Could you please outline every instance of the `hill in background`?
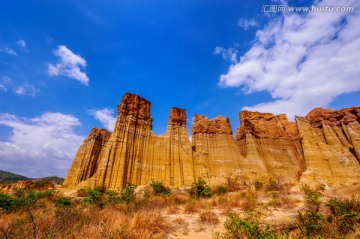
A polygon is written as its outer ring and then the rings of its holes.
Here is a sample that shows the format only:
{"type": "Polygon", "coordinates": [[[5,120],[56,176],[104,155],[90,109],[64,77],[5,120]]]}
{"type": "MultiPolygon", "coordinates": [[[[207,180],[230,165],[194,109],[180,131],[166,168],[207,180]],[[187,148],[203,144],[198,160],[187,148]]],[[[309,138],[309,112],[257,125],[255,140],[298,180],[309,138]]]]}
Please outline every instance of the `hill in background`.
{"type": "Polygon", "coordinates": [[[0,170],[0,183],[9,182],[13,182],[15,183],[19,181],[20,180],[30,180],[30,179],[24,176],[8,172],[0,170]]]}
{"type": "Polygon", "coordinates": [[[62,184],[64,180],[65,179],[56,176],[52,176],[40,178],[28,178],[24,176],[20,175],[5,171],[0,170],[0,183],[11,182],[11,183],[15,183],[19,181],[20,180],[33,180],[31,181],[42,179],[42,180],[46,180],[53,181],[58,184],[62,184]]]}

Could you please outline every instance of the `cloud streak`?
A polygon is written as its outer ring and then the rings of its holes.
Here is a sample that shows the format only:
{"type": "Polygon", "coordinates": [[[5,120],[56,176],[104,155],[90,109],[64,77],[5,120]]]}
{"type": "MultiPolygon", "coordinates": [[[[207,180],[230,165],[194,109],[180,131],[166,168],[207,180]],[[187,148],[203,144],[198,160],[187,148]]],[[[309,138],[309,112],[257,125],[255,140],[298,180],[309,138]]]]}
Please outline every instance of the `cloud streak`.
{"type": "Polygon", "coordinates": [[[217,46],[214,50],[213,54],[216,55],[221,55],[221,56],[224,60],[228,60],[234,63],[237,63],[237,57],[238,51],[236,49],[232,48],[230,48],[226,49],[220,46],[217,46]]]}
{"type": "Polygon", "coordinates": [[[253,27],[259,27],[259,23],[253,19],[244,19],[240,18],[237,23],[238,26],[246,31],[250,28],[253,27]]]}
{"type": "Polygon", "coordinates": [[[28,83],[24,83],[24,84],[19,85],[15,87],[14,86],[14,90],[15,94],[20,95],[24,95],[35,96],[39,90],[34,86],[28,83]]]}
{"type": "Polygon", "coordinates": [[[20,39],[20,40],[16,42],[16,44],[23,48],[27,47],[26,46],[26,42],[24,40],[20,39]]]}
{"type": "Polygon", "coordinates": [[[62,75],[67,77],[73,79],[80,81],[83,85],[88,85],[89,79],[85,72],[81,72],[83,68],[86,68],[87,64],[86,60],[79,55],[75,54],[65,46],[61,45],[53,52],[55,56],[59,57],[59,61],[56,65],[48,64],[48,72],[50,76],[57,76],[62,75]]]}
{"type": "Polygon", "coordinates": [[[12,48],[8,48],[6,47],[4,48],[0,48],[0,54],[2,52],[12,56],[17,56],[17,54],[12,48]]]}
{"type": "MultiPolygon", "coordinates": [[[[271,93],[272,101],[265,102],[252,106],[245,107],[242,109],[265,112],[282,113],[286,112],[291,120],[294,115],[304,115],[313,107],[327,107],[338,95],[360,91],[360,82],[358,78],[360,74],[360,36],[360,28],[356,25],[360,22],[359,7],[360,3],[356,1],[347,2],[356,9],[352,13],[330,12],[313,12],[306,14],[285,13],[281,16],[270,21],[266,27],[256,32],[256,36],[250,49],[240,58],[239,62],[231,65],[226,74],[221,75],[219,85],[223,87],[240,87],[246,95],[256,92],[265,91],[271,93]]],[[[335,1],[320,1],[317,5],[336,5],[335,1]]]]}
{"type": "Polygon", "coordinates": [[[75,132],[75,128],[80,126],[80,122],[75,116],[58,113],[52,113],[48,112],[34,118],[22,118],[12,114],[4,113],[0,113],[0,125],[8,126],[11,130],[10,137],[4,141],[0,141],[0,168],[4,170],[21,174],[30,177],[40,177],[54,175],[64,177],[78,148],[84,137],[75,132]]]}
{"type": "Polygon", "coordinates": [[[107,130],[112,132],[114,129],[116,121],[116,117],[114,117],[114,112],[113,110],[108,108],[104,108],[104,109],[95,110],[91,110],[87,111],[92,115],[95,117],[94,118],[101,122],[101,123],[107,130]]]}

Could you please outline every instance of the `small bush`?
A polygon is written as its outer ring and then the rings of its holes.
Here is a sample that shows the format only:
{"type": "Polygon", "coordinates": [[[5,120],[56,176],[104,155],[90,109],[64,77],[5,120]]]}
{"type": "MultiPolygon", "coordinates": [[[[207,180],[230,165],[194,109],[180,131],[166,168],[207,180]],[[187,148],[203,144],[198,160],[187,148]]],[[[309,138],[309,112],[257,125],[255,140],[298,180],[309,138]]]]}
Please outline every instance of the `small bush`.
{"type": "Polygon", "coordinates": [[[251,211],[255,210],[258,203],[258,196],[256,192],[251,190],[246,191],[248,192],[244,192],[240,195],[243,196],[242,208],[246,211],[251,211]]]}
{"type": "Polygon", "coordinates": [[[127,204],[128,204],[135,200],[135,190],[137,186],[137,185],[130,183],[132,182],[127,182],[127,183],[126,187],[121,190],[120,193],[120,197],[121,201],[126,203],[127,204]]]}
{"type": "Polygon", "coordinates": [[[200,207],[197,201],[193,199],[191,199],[185,204],[184,211],[186,213],[195,213],[199,211],[199,207],[200,207]]]}
{"type": "Polygon", "coordinates": [[[327,223],[324,216],[319,212],[320,207],[321,203],[320,199],[322,196],[322,194],[314,190],[312,190],[307,187],[304,188],[306,209],[305,212],[298,212],[297,220],[297,224],[299,229],[302,236],[309,237],[322,236],[326,235],[327,231],[327,223]]]}
{"type": "Polygon", "coordinates": [[[192,185],[192,187],[190,190],[190,194],[195,196],[198,197],[208,198],[212,196],[212,192],[211,189],[205,180],[203,180],[200,176],[198,180],[198,181],[192,185]]]}
{"type": "Polygon", "coordinates": [[[121,197],[116,192],[112,190],[106,190],[105,193],[107,195],[107,199],[106,203],[117,204],[122,203],[121,197]]]}
{"type": "Polygon", "coordinates": [[[268,225],[264,228],[261,227],[258,222],[254,221],[250,221],[245,219],[242,219],[239,215],[235,213],[231,213],[227,218],[227,219],[224,225],[227,232],[223,234],[219,234],[218,233],[217,238],[243,238],[270,239],[274,239],[281,238],[277,236],[275,231],[271,229],[268,225]]]}
{"type": "Polygon", "coordinates": [[[14,211],[21,207],[22,201],[20,199],[11,197],[10,195],[0,193],[0,208],[4,209],[6,211],[14,211]]]}
{"type": "Polygon", "coordinates": [[[36,192],[32,190],[20,190],[16,193],[15,197],[5,194],[0,193],[0,208],[4,209],[6,211],[15,211],[23,207],[29,208],[29,207],[34,205],[38,200],[45,197],[51,196],[55,193],[54,192],[53,190],[48,190],[36,192]]]}
{"type": "Polygon", "coordinates": [[[239,182],[238,182],[237,178],[233,178],[229,177],[227,178],[227,182],[225,186],[227,189],[227,191],[232,192],[238,191],[240,188],[239,182]]]}
{"type": "Polygon", "coordinates": [[[223,195],[227,193],[229,191],[223,186],[219,186],[215,189],[215,193],[218,195],[223,195]]]}
{"type": "Polygon", "coordinates": [[[360,222],[360,212],[356,206],[359,202],[353,198],[352,200],[345,199],[341,199],[331,198],[327,204],[332,214],[330,218],[330,220],[334,222],[337,226],[337,230],[340,234],[344,234],[349,232],[351,231],[355,231],[355,225],[360,222]]]}
{"type": "Polygon", "coordinates": [[[200,213],[199,217],[201,222],[203,222],[211,224],[218,224],[219,222],[218,216],[213,212],[208,211],[200,213]]]}
{"type": "Polygon", "coordinates": [[[268,185],[266,185],[266,189],[269,191],[278,191],[283,189],[284,188],[280,183],[280,179],[279,179],[276,181],[272,179],[271,178],[268,185]]]}
{"type": "Polygon", "coordinates": [[[259,191],[263,189],[263,183],[258,181],[255,181],[253,184],[257,192],[258,191],[259,191]]]}
{"type": "Polygon", "coordinates": [[[90,188],[86,189],[86,195],[87,193],[88,197],[84,198],[84,202],[87,203],[93,203],[99,206],[103,206],[105,204],[103,200],[102,199],[102,194],[99,190],[95,189],[91,189],[90,188]]]}
{"type": "Polygon", "coordinates": [[[163,184],[161,181],[152,181],[150,185],[155,195],[160,196],[167,196],[171,194],[171,189],[163,184]]]}
{"type": "Polygon", "coordinates": [[[187,196],[183,195],[171,194],[173,195],[171,195],[167,198],[167,202],[170,204],[185,204],[187,202],[188,198],[187,196]]]}
{"type": "Polygon", "coordinates": [[[51,179],[44,178],[46,179],[38,179],[33,181],[33,183],[29,185],[29,188],[35,190],[42,190],[50,188],[54,188],[55,184],[51,179]]]}
{"type": "Polygon", "coordinates": [[[77,196],[80,197],[87,197],[88,195],[86,191],[86,189],[82,188],[78,190],[77,191],[77,196]]]}
{"type": "Polygon", "coordinates": [[[288,195],[281,193],[277,192],[273,192],[275,193],[272,193],[272,197],[268,204],[273,207],[289,206],[291,202],[291,201],[288,195]]]}
{"type": "Polygon", "coordinates": [[[54,204],[57,206],[70,206],[71,204],[71,198],[69,197],[59,197],[54,200],[54,204]]]}
{"type": "Polygon", "coordinates": [[[112,190],[106,190],[105,193],[107,195],[110,197],[114,197],[118,194],[114,191],[112,190]]]}

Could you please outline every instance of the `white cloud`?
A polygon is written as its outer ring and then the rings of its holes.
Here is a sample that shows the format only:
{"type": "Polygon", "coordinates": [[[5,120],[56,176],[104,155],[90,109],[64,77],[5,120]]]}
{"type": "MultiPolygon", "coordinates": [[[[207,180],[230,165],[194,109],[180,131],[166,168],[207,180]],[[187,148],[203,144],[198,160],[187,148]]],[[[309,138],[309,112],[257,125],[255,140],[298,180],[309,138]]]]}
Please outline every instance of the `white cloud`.
{"type": "Polygon", "coordinates": [[[238,26],[242,28],[246,31],[251,27],[259,27],[259,23],[253,19],[244,19],[240,18],[237,23],[238,26]]]}
{"type": "Polygon", "coordinates": [[[16,44],[23,48],[27,47],[26,46],[26,42],[24,40],[20,39],[20,40],[16,42],[16,44]]]}
{"type": "Polygon", "coordinates": [[[70,50],[65,46],[61,45],[55,50],[54,51],[54,55],[60,58],[60,62],[55,65],[51,64],[48,64],[48,71],[49,75],[53,76],[57,76],[62,75],[79,81],[83,84],[88,85],[89,79],[86,73],[82,72],[80,68],[86,68],[87,64],[86,60],[79,55],[74,54],[71,50],[70,50]]]}
{"type": "Polygon", "coordinates": [[[36,94],[39,90],[35,87],[32,85],[28,83],[24,83],[24,84],[19,85],[15,87],[14,86],[14,90],[15,94],[20,95],[26,95],[35,96],[36,94]]]}
{"type": "Polygon", "coordinates": [[[17,56],[17,54],[13,49],[9,48],[5,48],[7,47],[3,48],[0,48],[0,52],[3,52],[12,56],[17,56]]]}
{"type": "Polygon", "coordinates": [[[220,46],[216,46],[213,53],[215,55],[221,55],[224,60],[229,60],[234,63],[237,63],[237,55],[238,51],[236,49],[232,48],[230,48],[226,49],[220,46]]]}
{"type": "MultiPolygon", "coordinates": [[[[306,14],[285,13],[272,21],[263,29],[257,31],[255,40],[251,48],[241,57],[239,62],[230,66],[226,74],[221,75],[219,85],[225,87],[241,87],[246,94],[263,91],[270,92],[273,101],[242,108],[249,110],[278,113],[287,113],[290,119],[295,115],[304,115],[311,109],[315,107],[326,107],[338,96],[345,93],[360,91],[360,82],[359,78],[360,72],[360,29],[358,25],[360,21],[360,16],[359,12],[360,2],[356,1],[348,1],[347,5],[356,7],[353,13],[327,12],[313,12],[306,14]]],[[[327,1],[319,1],[317,5],[334,6],[339,3],[329,0],[327,1]]]]}
{"type": "Polygon", "coordinates": [[[69,168],[79,146],[84,138],[83,136],[79,135],[74,131],[75,127],[80,126],[80,122],[76,117],[60,113],[45,113],[38,117],[32,118],[23,118],[7,113],[0,113],[0,124],[11,128],[11,136],[5,141],[0,141],[0,169],[21,174],[30,177],[40,177],[53,175],[64,176],[69,168]]]}
{"type": "Polygon", "coordinates": [[[6,86],[8,84],[11,82],[11,78],[7,76],[2,76],[0,80],[0,91],[7,92],[8,90],[6,86]]]}
{"type": "Polygon", "coordinates": [[[108,108],[103,108],[105,109],[95,110],[89,110],[89,113],[94,116],[94,118],[101,122],[102,124],[107,130],[112,132],[114,129],[116,121],[116,117],[114,116],[114,112],[113,110],[108,108]]]}

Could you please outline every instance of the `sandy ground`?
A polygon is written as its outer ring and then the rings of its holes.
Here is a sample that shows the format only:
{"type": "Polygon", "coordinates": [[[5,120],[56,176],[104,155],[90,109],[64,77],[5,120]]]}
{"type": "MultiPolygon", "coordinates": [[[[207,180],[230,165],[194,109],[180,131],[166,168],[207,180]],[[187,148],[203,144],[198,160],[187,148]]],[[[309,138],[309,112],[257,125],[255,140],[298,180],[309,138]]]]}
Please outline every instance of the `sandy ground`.
{"type": "MultiPolygon", "coordinates": [[[[174,226],[174,230],[169,237],[172,239],[196,239],[200,238],[202,239],[213,238],[214,233],[218,232],[222,233],[226,231],[224,227],[224,223],[229,212],[216,206],[203,210],[199,210],[199,212],[190,214],[185,213],[183,207],[180,207],[178,211],[174,214],[164,211],[162,213],[166,220],[174,226]],[[202,222],[200,218],[200,214],[205,211],[210,211],[215,213],[219,221],[215,224],[202,222]]],[[[259,198],[259,210],[262,215],[261,220],[261,224],[278,225],[283,225],[288,224],[294,221],[298,211],[302,209],[303,205],[303,192],[294,192],[288,196],[292,199],[292,205],[286,205],[278,207],[272,207],[268,206],[270,199],[268,195],[259,198]]],[[[234,212],[245,217],[246,213],[240,206],[231,208],[231,212],[234,212]]]]}
{"type": "MultiPolygon", "coordinates": [[[[239,202],[239,205],[234,207],[227,207],[218,203],[212,203],[219,198],[216,196],[211,199],[203,200],[198,204],[202,205],[194,212],[190,213],[186,212],[184,204],[172,207],[172,209],[168,207],[162,209],[160,212],[167,222],[173,227],[173,231],[169,234],[167,238],[172,239],[202,239],[213,238],[215,232],[224,233],[225,231],[224,223],[229,213],[234,212],[244,217],[247,215],[243,208],[242,202],[239,202]],[[204,222],[200,219],[200,215],[205,212],[213,212],[218,220],[219,221],[214,223],[204,222]]],[[[258,198],[256,209],[261,214],[260,219],[261,224],[266,225],[281,226],[290,224],[294,222],[297,215],[304,207],[304,193],[297,188],[285,192],[287,193],[283,195],[278,192],[263,192],[265,191],[256,192],[258,198]],[[272,206],[270,202],[273,198],[273,193],[277,193],[288,198],[289,202],[283,205],[272,206]]],[[[323,195],[323,200],[327,200],[332,197],[352,197],[352,195],[360,197],[360,184],[351,186],[335,190],[322,191],[323,195]]],[[[64,195],[67,196],[76,197],[76,190],[68,191],[63,190],[64,195]]],[[[234,197],[241,192],[228,193],[228,198],[234,197]]]]}

